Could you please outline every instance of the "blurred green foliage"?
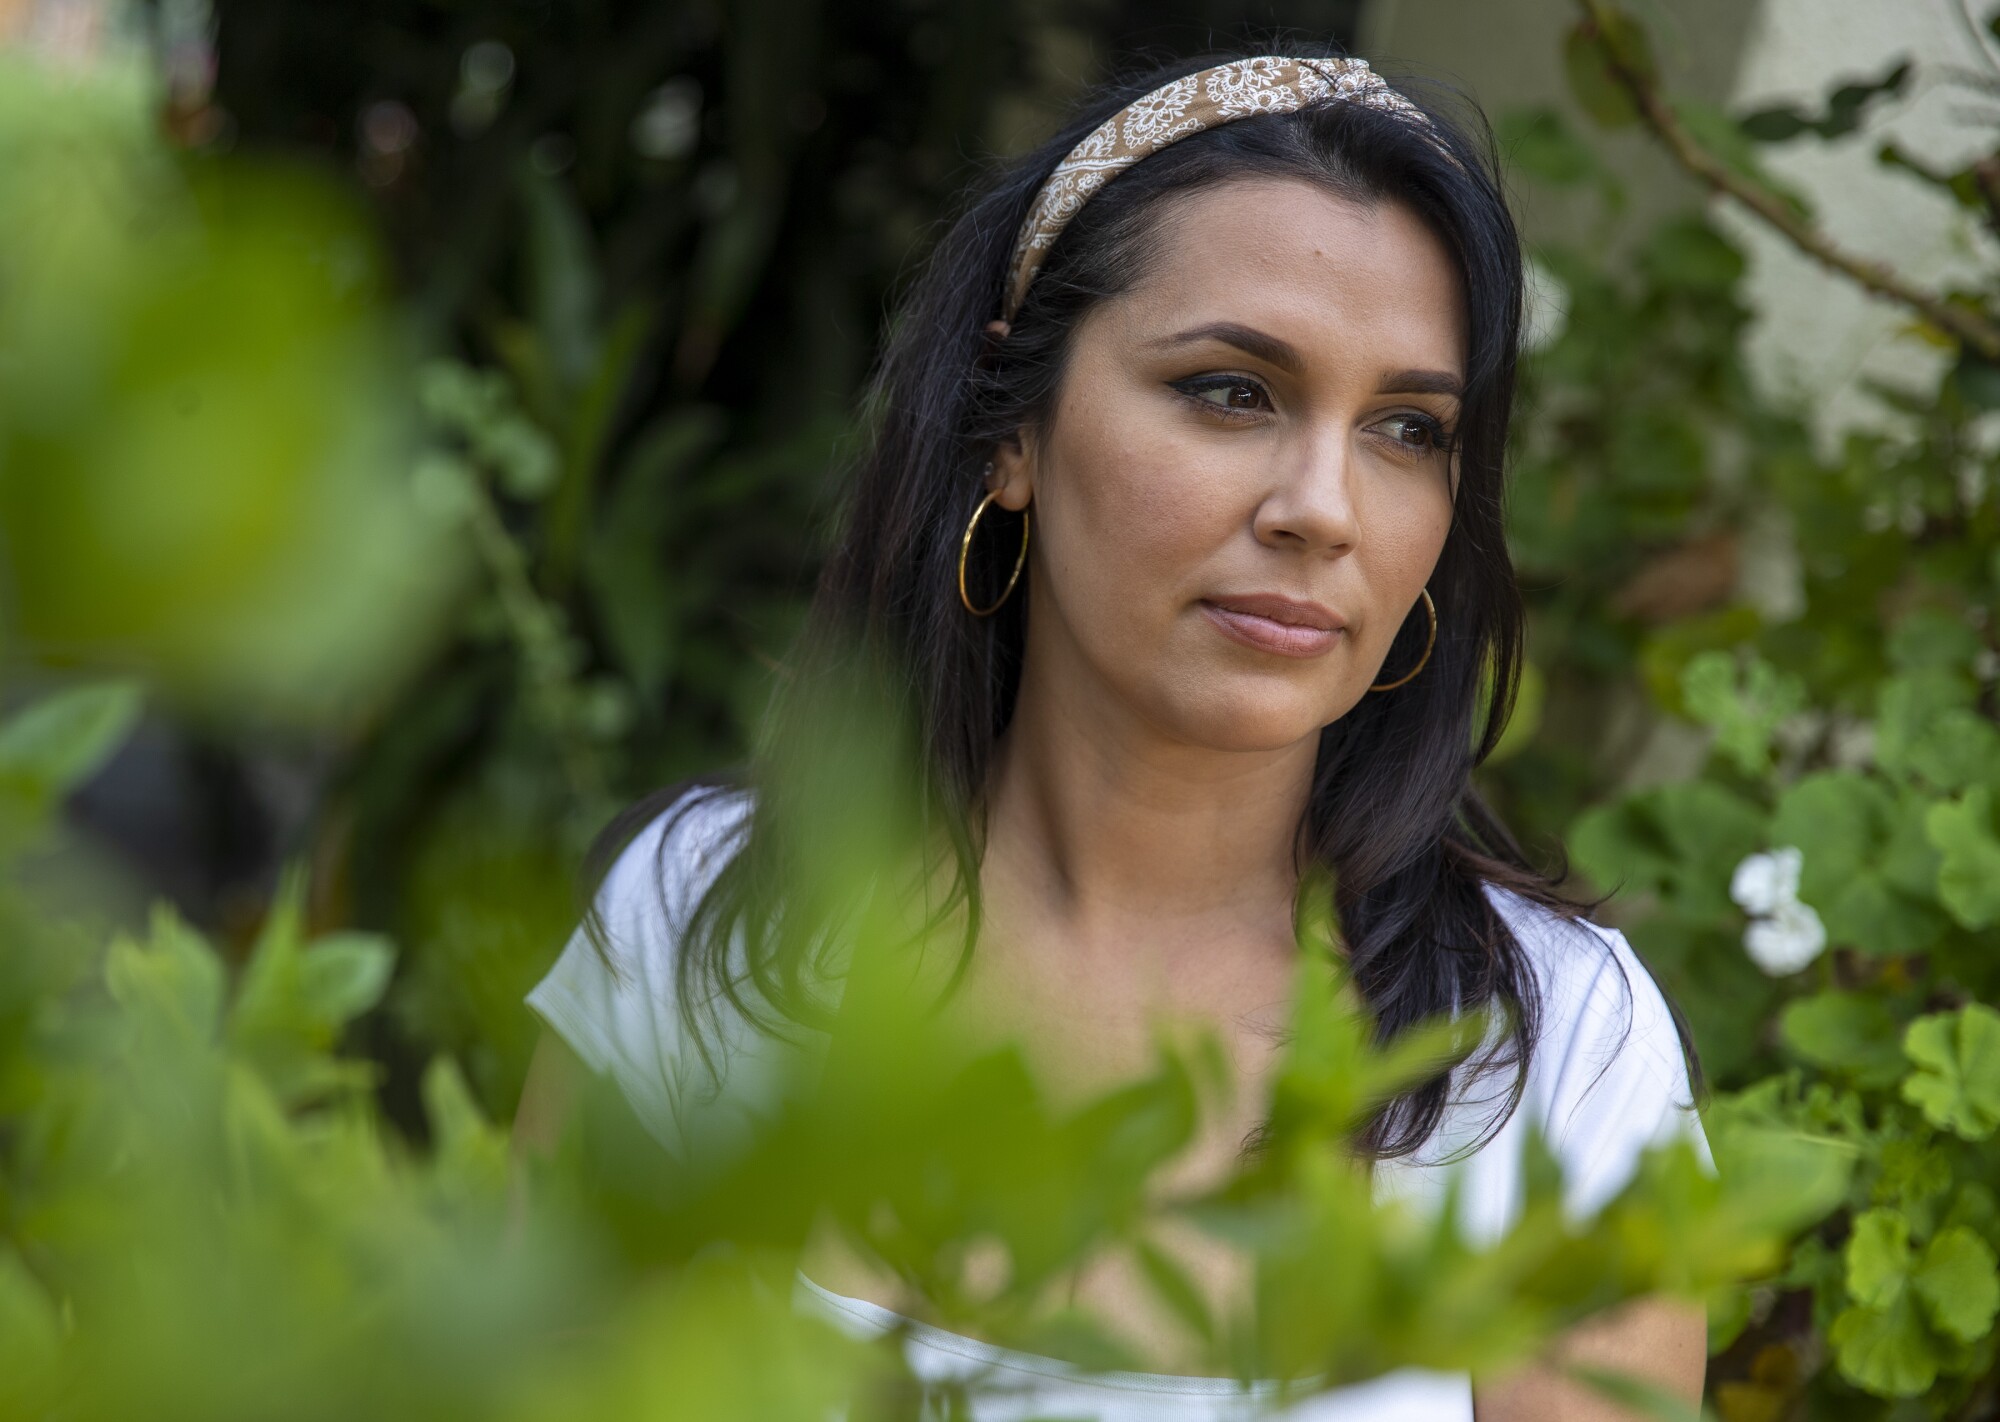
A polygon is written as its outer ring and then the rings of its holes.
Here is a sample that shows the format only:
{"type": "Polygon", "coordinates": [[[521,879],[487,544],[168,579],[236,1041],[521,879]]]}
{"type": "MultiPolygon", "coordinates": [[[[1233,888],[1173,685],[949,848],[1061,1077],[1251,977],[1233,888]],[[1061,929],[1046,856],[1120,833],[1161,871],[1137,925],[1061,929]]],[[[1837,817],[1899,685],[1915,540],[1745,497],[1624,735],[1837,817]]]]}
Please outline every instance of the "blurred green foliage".
{"type": "MultiPolygon", "coordinates": [[[[843,15],[764,0],[725,7],[223,7],[219,88],[160,91],[142,54],[69,75],[0,50],[0,343],[0,649],[15,707],[0,743],[0,1409],[5,1415],[822,1416],[830,1398],[869,1398],[858,1415],[915,1415],[901,1364],[791,1313],[788,1256],[820,1203],[972,1332],[1117,1364],[1116,1344],[1084,1317],[1037,1315],[1028,1286],[1096,1241],[1146,1239],[1138,1181],[1187,1131],[1200,1056],[1067,1117],[1006,1057],[942,1082],[906,1064],[928,1045],[900,1015],[758,1145],[664,1198],[616,1102],[594,1102],[526,1231],[504,1240],[502,1134],[535,1028],[519,1000],[575,920],[577,853],[617,803],[739,753],[792,631],[883,299],[978,153],[1019,143],[1087,68],[1094,11],[972,5],[843,15]],[[62,829],[59,807],[122,742],[142,707],[222,736],[313,738],[331,767],[297,858],[256,933],[232,942],[165,910],[116,938],[52,907],[22,870],[62,829]],[[959,1285],[968,1239],[998,1231],[1019,1266],[1013,1288],[975,1298],[959,1285]],[[1066,1216],[1019,1209],[1028,1177],[1085,1183],[1066,1216]]],[[[1935,387],[1880,390],[1897,420],[1824,447],[1807,411],[1774,407],[1743,368],[1743,256],[1711,223],[1687,214],[1606,257],[1620,181],[1551,109],[1501,117],[1516,174],[1597,194],[1605,229],[1537,251],[1548,318],[1524,377],[1511,516],[1535,659],[1487,790],[1533,839],[1565,842],[1686,1011],[1719,1093],[1707,1116],[1729,1193],[1663,1155],[1589,1233],[1563,1229],[1544,1174],[1516,1236],[1472,1256],[1442,1222],[1376,1214],[1325,1148],[1408,1062],[1373,1058],[1337,994],[1317,991],[1280,1098],[1278,1147],[1221,1193],[1169,1208],[1260,1253],[1261,1311],[1215,1320],[1159,1250],[1148,1268],[1224,1370],[1316,1371],[1334,1383],[1402,1362],[1464,1368],[1515,1356],[1587,1309],[1647,1288],[1753,1278],[1714,1306],[1711,1401],[1724,1418],[1981,1416],[1995,1399],[2000,1228],[2000,633],[2000,369],[1958,350],[1935,387]],[[1746,859],[1797,850],[1796,884],[1768,900],[1738,889],[1746,859]],[[1693,772],[1635,784],[1627,767],[1663,745],[1693,747],[1693,772]],[[1749,945],[1784,940],[1803,968],[1762,970],[1749,945]]],[[[1809,105],[1742,116],[1677,105],[1691,133],[1759,182],[1759,144],[1839,139],[1910,84],[1898,66],[1809,105]]],[[[1613,125],[1639,121],[1603,50],[1650,74],[1644,29],[1634,19],[1573,34],[1563,60],[1584,112],[1613,125]]],[[[1890,145],[1880,160],[2000,226],[1991,162],[1943,173],[1890,145]]],[[[1995,272],[1952,301],[2000,311],[1995,272]]]]}
{"type": "MultiPolygon", "coordinates": [[[[1799,1243],[1786,1267],[1715,1316],[1711,1397],[1727,1422],[1793,1417],[1989,1416],[1996,1395],[2000,1125],[1979,1102],[2000,1089],[2000,909],[1994,793],[2000,788],[2000,556],[2000,402],[1989,364],[1919,322],[1917,332],[1956,357],[1934,384],[1873,388],[1890,415],[1827,441],[1812,434],[1815,410],[1777,407],[1756,392],[1741,363],[1741,258],[1713,228],[1691,218],[1666,225],[1637,249],[1633,270],[1610,272],[1575,248],[1542,252],[1567,301],[1565,329],[1535,361],[1522,426],[1517,549],[1536,610],[1534,648],[1550,682],[1545,728],[1580,727],[1643,696],[1662,715],[1706,733],[1692,772],[1618,792],[1604,736],[1541,736],[1497,771],[1520,804],[1553,806],[1579,868],[1620,897],[1627,930],[1686,1010],[1721,1096],[1709,1117],[1846,1143],[1857,1162],[1841,1205],[1799,1243]]],[[[1734,171],[1759,181],[1758,144],[1837,139],[1905,90],[1909,64],[1830,94],[1823,111],[1766,109],[1739,122],[1670,99],[1670,111],[1734,171]]],[[[1646,73],[1639,29],[1579,21],[1569,51],[1580,100],[1600,120],[1631,122],[1637,110],[1591,99],[1610,85],[1606,53],[1646,73]]],[[[1596,187],[1615,207],[1617,180],[1544,114],[1515,120],[1534,140],[1518,150],[1541,181],[1596,187]]],[[[1880,161],[1907,170],[2000,234],[1991,154],[1955,173],[1918,173],[1888,146],[1880,161]]],[[[2000,269],[1944,297],[1969,312],[2000,313],[2000,269]]]]}
{"type": "Polygon", "coordinates": [[[520,999],[577,916],[576,867],[589,838],[618,806],[657,786],[737,759],[799,622],[833,485],[886,298],[980,153],[1032,125],[1064,85],[1059,25],[1023,23],[1034,7],[953,5],[920,14],[890,5],[837,14],[813,4],[760,0],[760,4],[375,6],[357,24],[312,6],[223,6],[214,104],[244,145],[301,152],[347,173],[372,207],[403,280],[402,312],[432,356],[411,382],[429,442],[419,489],[458,519],[477,572],[420,669],[342,755],[314,824],[345,900],[327,911],[374,925],[411,947],[380,1031],[403,1063],[440,1044],[459,1053],[489,1110],[510,1110],[534,1036],[520,999]]]}
{"type": "Polygon", "coordinates": [[[141,668],[200,713],[317,724],[362,714],[432,641],[459,560],[446,528],[415,505],[405,471],[415,447],[413,413],[396,396],[399,337],[381,304],[374,242],[359,214],[330,186],[286,169],[177,163],[151,136],[148,68],[127,58],[85,86],[14,54],[0,53],[0,201],[13,216],[0,234],[0,290],[5,292],[7,409],[0,427],[0,540],[13,630],[49,661],[141,668]]]}
{"type": "MultiPolygon", "coordinates": [[[[306,934],[292,877],[236,973],[200,934],[163,906],[146,933],[89,946],[11,881],[0,894],[9,950],[0,993],[0,1416],[30,1418],[472,1417],[522,1419],[624,1415],[754,1419],[917,1418],[921,1393],[888,1343],[860,1343],[792,1309],[790,1264],[822,1215],[930,1296],[944,1320],[1006,1342],[1113,1368],[1135,1361],[1088,1314],[1038,1303],[1049,1280],[1109,1243],[1139,1246],[1157,1287],[1189,1313],[1218,1369],[1327,1387],[1403,1365],[1477,1369],[1505,1364],[1590,1310],[1662,1288],[1698,1295],[1780,1258],[1779,1239],[1814,1210],[1798,1183],[1828,1160],[1815,1143],[1762,1141],[1732,1160],[1725,1186],[1681,1143],[1648,1153],[1633,1184],[1584,1228],[1566,1221],[1553,1160],[1536,1154],[1519,1223],[1494,1247],[1470,1248],[1455,1212],[1376,1207],[1366,1169],[1340,1148],[1384,1096],[1472,1044],[1465,1023],[1409,1035],[1384,1055],[1338,977],[1329,921],[1313,918],[1303,936],[1296,1041],[1277,1082],[1270,1146],[1223,1187],[1186,1200],[1150,1200],[1147,1181],[1192,1138],[1199,1081],[1219,1070],[1220,1045],[1162,1055],[1154,1075],[1058,1113],[1013,1047],[967,1059],[914,999],[900,939],[862,916],[830,1052],[779,1092],[773,1117],[746,1143],[698,1152],[674,1171],[610,1091],[585,1099],[563,1153],[532,1171],[533,1212],[506,1222],[507,1146],[446,1055],[423,1072],[424,1144],[389,1129],[374,1098],[375,1064],[340,1052],[342,1029],[380,1002],[392,950],[368,934],[306,934]],[[1151,1232],[1175,1215],[1240,1244],[1257,1264],[1257,1308],[1242,1317],[1214,1317],[1151,1232]],[[1012,1266],[998,1288],[965,1288],[968,1251],[997,1243],[1012,1266]]],[[[59,791],[92,771],[138,711],[130,687],[111,685],[40,701],[0,726],[15,772],[59,791]]],[[[1917,1278],[1946,1281],[1961,1259],[1925,1254],[1917,1278]]],[[[55,808],[46,798],[14,819],[17,843],[55,808]]]]}

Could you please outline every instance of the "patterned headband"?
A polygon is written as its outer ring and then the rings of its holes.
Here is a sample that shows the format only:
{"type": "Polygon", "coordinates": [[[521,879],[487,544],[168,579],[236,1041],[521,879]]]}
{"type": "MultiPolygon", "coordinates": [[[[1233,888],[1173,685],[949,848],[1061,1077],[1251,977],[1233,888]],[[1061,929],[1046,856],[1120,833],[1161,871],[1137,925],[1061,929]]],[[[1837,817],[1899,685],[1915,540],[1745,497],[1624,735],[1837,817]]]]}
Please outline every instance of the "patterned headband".
{"type": "Polygon", "coordinates": [[[1343,99],[1402,115],[1435,132],[1428,116],[1371,70],[1366,60],[1350,58],[1299,60],[1278,56],[1264,56],[1227,63],[1176,79],[1135,100],[1096,128],[1059,163],[1044,184],[1015,242],[1002,316],[1013,320],[1037,271],[1062,230],[1093,194],[1121,171],[1186,136],[1258,114],[1290,114],[1321,100],[1343,99]]]}

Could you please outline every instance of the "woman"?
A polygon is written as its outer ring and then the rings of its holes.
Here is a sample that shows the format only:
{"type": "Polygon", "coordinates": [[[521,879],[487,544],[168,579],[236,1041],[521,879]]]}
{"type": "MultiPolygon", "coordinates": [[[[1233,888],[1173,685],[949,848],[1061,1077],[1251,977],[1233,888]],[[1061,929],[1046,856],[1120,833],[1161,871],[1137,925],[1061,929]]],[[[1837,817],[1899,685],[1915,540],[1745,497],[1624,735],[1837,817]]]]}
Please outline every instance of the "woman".
{"type": "MultiPolygon", "coordinates": [[[[1542,1125],[1567,1168],[1568,1205],[1586,1212],[1617,1191],[1647,1142],[1698,1127],[1674,1018],[1620,936],[1589,924],[1536,873],[1470,788],[1469,773],[1498,738],[1518,666],[1522,621],[1502,529],[1502,472],[1520,326],[1521,256],[1489,150],[1352,59],[1263,56],[1190,65],[1102,91],[1064,131],[984,189],[948,230],[897,317],[875,388],[874,428],[780,713],[808,717],[843,645],[911,669],[906,694],[967,950],[942,995],[970,1037],[1018,1039],[1057,1091],[1082,1096],[1146,1069],[1156,1019],[1194,1020],[1220,1033],[1242,1090],[1173,1169],[1184,1184],[1225,1172],[1255,1128],[1295,967],[1294,903],[1309,868],[1332,871],[1345,959],[1386,1033],[1451,1011],[1500,1011],[1515,1025],[1499,1102],[1448,1074],[1390,1103],[1364,1140],[1384,1190],[1432,1194],[1457,1149],[1474,1225],[1500,1229],[1517,1194],[1522,1133],[1542,1125]]],[[[616,843],[640,825],[599,891],[608,943],[581,930],[530,1001],[549,1023],[516,1127],[529,1149],[552,1142],[578,1071],[609,1073],[671,1146],[695,1063],[756,1061],[778,1018],[800,1018],[813,915],[760,910],[788,858],[768,767],[743,791],[655,797],[608,833],[616,843]],[[724,1004],[705,1025],[691,1002],[724,1004]]],[[[1169,1372],[1101,1377],[918,1325],[908,1345],[919,1371],[994,1360],[1031,1379],[1030,1395],[980,1415],[1227,1416],[1227,1381],[1169,1371],[1186,1348],[1122,1259],[1083,1269],[1073,1292],[1169,1372]]],[[[1315,1400],[1316,1417],[1567,1421],[1622,1414],[1539,1368],[1489,1383],[1411,1373],[1315,1400]]],[[[1580,1329],[1562,1348],[1569,1358],[1637,1372],[1697,1400],[1705,1350],[1700,1312],[1651,1300],[1580,1329]]],[[[886,1278],[827,1243],[806,1257],[801,1300],[865,1331],[923,1309],[886,1278]]],[[[1218,1298],[1241,1286],[1226,1248],[1213,1243],[1189,1262],[1218,1298]]]]}

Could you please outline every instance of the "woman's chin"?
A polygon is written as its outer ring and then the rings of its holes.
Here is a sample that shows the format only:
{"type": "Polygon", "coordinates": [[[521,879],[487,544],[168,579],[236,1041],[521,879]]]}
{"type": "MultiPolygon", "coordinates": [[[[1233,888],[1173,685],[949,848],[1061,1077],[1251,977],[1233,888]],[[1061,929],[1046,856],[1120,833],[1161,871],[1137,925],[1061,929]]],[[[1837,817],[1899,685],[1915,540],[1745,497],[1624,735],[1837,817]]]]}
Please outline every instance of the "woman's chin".
{"type": "Polygon", "coordinates": [[[1180,717],[1186,740],[1218,750],[1234,753],[1267,753],[1281,751],[1315,739],[1323,728],[1350,708],[1344,703],[1330,714],[1324,702],[1309,702],[1304,699],[1255,697],[1251,698],[1222,698],[1180,717]]]}

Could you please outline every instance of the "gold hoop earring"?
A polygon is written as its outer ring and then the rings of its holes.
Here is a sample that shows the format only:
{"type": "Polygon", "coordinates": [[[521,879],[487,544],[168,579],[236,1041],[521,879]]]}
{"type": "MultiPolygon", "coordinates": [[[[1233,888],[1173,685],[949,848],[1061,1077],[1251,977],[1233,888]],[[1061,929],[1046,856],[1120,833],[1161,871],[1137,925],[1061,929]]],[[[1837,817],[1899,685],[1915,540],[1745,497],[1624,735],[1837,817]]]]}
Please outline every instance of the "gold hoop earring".
{"type": "Polygon", "coordinates": [[[1427,612],[1429,621],[1428,639],[1422,656],[1416,666],[1402,677],[1390,682],[1373,685],[1369,688],[1371,692],[1388,691],[1402,686],[1414,678],[1426,666],[1435,644],[1438,631],[1438,618],[1434,602],[1426,586],[1420,593],[1427,612]]]}
{"type": "Polygon", "coordinates": [[[976,528],[985,511],[998,495],[998,489],[986,494],[974,511],[962,537],[957,569],[958,594],[969,613],[978,617],[990,616],[1006,602],[1015,588],[1025,563],[1029,539],[1029,514],[1025,507],[1021,512],[1023,523],[1021,544],[1016,561],[1005,587],[995,601],[983,609],[973,605],[967,587],[966,574],[969,551],[976,528]]]}

